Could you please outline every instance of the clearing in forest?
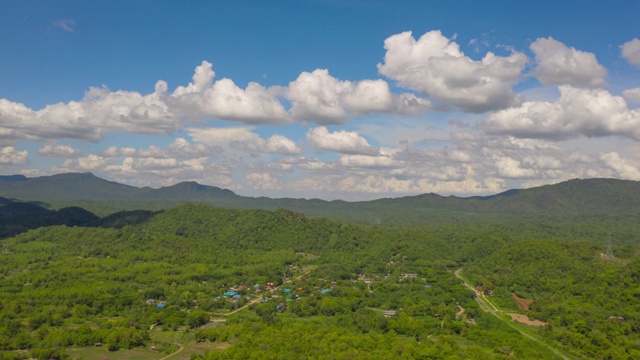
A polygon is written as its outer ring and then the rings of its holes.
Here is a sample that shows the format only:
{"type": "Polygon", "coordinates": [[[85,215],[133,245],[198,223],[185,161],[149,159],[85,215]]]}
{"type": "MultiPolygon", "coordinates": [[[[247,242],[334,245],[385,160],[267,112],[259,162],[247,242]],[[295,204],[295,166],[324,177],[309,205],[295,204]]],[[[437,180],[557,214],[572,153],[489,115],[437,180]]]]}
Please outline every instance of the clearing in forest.
{"type": "Polygon", "coordinates": [[[508,315],[514,320],[518,322],[526,325],[539,327],[544,326],[548,323],[539,320],[529,320],[528,316],[523,314],[515,313],[505,313],[508,315]]]}
{"type": "Polygon", "coordinates": [[[515,293],[511,293],[511,297],[515,300],[519,308],[519,309],[523,310],[528,311],[529,309],[530,304],[534,301],[530,299],[526,299],[518,297],[515,293]]]}

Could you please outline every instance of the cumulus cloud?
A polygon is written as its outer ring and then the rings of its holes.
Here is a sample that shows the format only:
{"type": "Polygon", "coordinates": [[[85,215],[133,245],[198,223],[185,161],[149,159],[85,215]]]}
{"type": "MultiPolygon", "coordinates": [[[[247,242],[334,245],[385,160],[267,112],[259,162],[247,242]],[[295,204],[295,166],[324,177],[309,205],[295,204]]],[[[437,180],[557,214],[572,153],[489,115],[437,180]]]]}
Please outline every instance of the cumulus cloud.
{"type": "Polygon", "coordinates": [[[11,132],[17,138],[27,140],[54,139],[59,138],[99,141],[104,131],[119,131],[146,134],[164,134],[172,132],[180,123],[171,113],[157,92],[144,96],[136,92],[119,91],[111,92],[104,88],[90,88],[81,102],[74,101],[49,105],[42,109],[37,111],[30,109],[23,104],[17,103],[4,99],[0,99],[0,129],[11,132]]]}
{"type": "Polygon", "coordinates": [[[488,116],[480,125],[484,129],[491,134],[506,134],[524,138],[543,138],[560,140],[583,135],[589,137],[596,137],[614,135],[640,140],[640,111],[629,109],[624,99],[619,96],[614,96],[605,90],[599,89],[581,89],[562,85],[559,89],[561,94],[559,100],[553,103],[549,102],[526,102],[519,107],[499,111],[488,116]]]}
{"type": "Polygon", "coordinates": [[[626,101],[636,103],[640,103],[640,88],[635,88],[631,89],[628,89],[623,91],[623,96],[626,101]]]}
{"type": "Polygon", "coordinates": [[[177,167],[179,165],[179,161],[174,158],[153,158],[150,157],[146,158],[136,158],[138,159],[128,158],[132,160],[132,166],[139,170],[150,170],[169,169],[177,167]]]}
{"type": "Polygon", "coordinates": [[[345,167],[373,168],[381,168],[398,167],[399,163],[390,156],[383,156],[385,155],[378,156],[356,155],[344,155],[340,157],[340,164],[345,167]]]}
{"type": "Polygon", "coordinates": [[[267,139],[264,147],[267,152],[272,153],[285,154],[289,155],[300,154],[303,150],[291,140],[281,135],[274,135],[267,139]]]}
{"type": "Polygon", "coordinates": [[[251,173],[246,176],[246,180],[252,185],[254,189],[259,190],[274,190],[281,189],[282,185],[278,181],[277,179],[273,178],[270,174],[266,173],[251,173]]]}
{"type": "Polygon", "coordinates": [[[535,75],[540,82],[546,85],[570,85],[580,87],[597,87],[603,85],[608,71],[598,62],[594,54],[567,47],[567,46],[551,37],[546,38],[539,38],[529,46],[535,55],[536,62],[536,66],[534,70],[535,75]]]}
{"type": "Polygon", "coordinates": [[[232,128],[208,128],[204,129],[196,128],[192,128],[188,129],[189,135],[196,141],[214,146],[228,146],[254,153],[262,152],[271,153],[292,155],[301,153],[302,149],[290,139],[281,135],[274,135],[265,140],[256,134],[252,132],[250,127],[234,127],[232,128]]]}
{"type": "Polygon", "coordinates": [[[23,104],[10,101],[6,99],[0,99],[0,139],[25,140],[64,139],[99,141],[105,131],[114,131],[152,135],[169,134],[187,122],[197,122],[209,117],[258,124],[269,124],[289,122],[289,116],[275,94],[256,83],[250,83],[245,90],[239,88],[230,79],[224,79],[214,82],[212,65],[206,61],[197,67],[191,83],[185,87],[181,86],[169,95],[167,83],[161,80],[156,83],[154,92],[147,95],[123,90],[111,91],[105,87],[93,87],[88,90],[82,101],[73,101],[48,105],[40,110],[32,110],[23,104]]]}
{"type": "Polygon", "coordinates": [[[376,155],[380,154],[380,149],[370,145],[366,139],[361,136],[356,132],[346,131],[337,131],[330,133],[327,128],[322,126],[322,127],[313,128],[308,131],[306,135],[307,140],[311,146],[317,150],[324,151],[331,151],[343,154],[360,155],[376,155]]]}
{"type": "Polygon", "coordinates": [[[315,188],[337,188],[345,194],[354,193],[360,193],[377,194],[378,197],[383,194],[410,194],[425,193],[454,194],[461,194],[496,193],[504,190],[505,180],[490,176],[478,181],[472,177],[474,171],[469,167],[462,172],[470,172],[455,180],[440,180],[432,178],[418,178],[404,179],[386,174],[372,174],[368,173],[363,176],[353,175],[347,176],[340,179],[319,177],[306,181],[305,186],[315,188]]]}
{"type": "Polygon", "coordinates": [[[72,160],[66,160],[63,167],[69,167],[76,165],[78,169],[85,171],[89,171],[103,168],[107,163],[108,159],[98,155],[94,154],[87,155],[89,156],[78,158],[75,162],[72,160]]]}
{"type": "Polygon", "coordinates": [[[25,151],[18,151],[15,147],[11,146],[8,146],[0,148],[0,165],[21,165],[26,163],[28,158],[28,151],[24,150],[25,151]]]}
{"type": "Polygon", "coordinates": [[[125,90],[112,91],[105,87],[91,87],[81,101],[51,104],[39,110],[33,110],[23,104],[0,98],[0,140],[10,144],[20,141],[62,139],[100,141],[105,132],[120,132],[155,135],[170,134],[187,123],[196,124],[210,118],[239,122],[255,125],[290,123],[295,120],[314,121],[323,124],[343,123],[350,117],[375,113],[389,113],[414,116],[423,113],[429,106],[430,102],[408,93],[392,94],[388,85],[384,80],[341,81],[330,76],[327,70],[317,70],[311,73],[304,72],[286,88],[278,87],[266,88],[255,82],[250,82],[245,89],[240,88],[230,79],[224,78],[216,81],[212,64],[204,60],[195,70],[191,82],[185,86],[179,86],[170,94],[166,81],[158,80],[153,92],[147,95],[125,90]],[[291,108],[286,110],[281,100],[284,95],[291,104],[291,108]]]}
{"type": "Polygon", "coordinates": [[[363,80],[356,82],[342,81],[332,77],[326,69],[318,69],[310,73],[306,72],[301,73],[295,81],[291,82],[285,92],[286,97],[292,104],[290,111],[294,118],[305,121],[313,121],[320,124],[340,124],[350,117],[357,115],[364,115],[372,113],[394,113],[408,115],[417,115],[425,111],[430,105],[429,101],[419,98],[412,94],[407,93],[396,95],[391,93],[388,83],[383,80],[363,80]]]}
{"type": "Polygon", "coordinates": [[[54,167],[53,172],[74,172],[91,171],[117,181],[134,185],[145,186],[172,185],[179,181],[208,179],[212,185],[231,187],[236,186],[228,175],[227,169],[210,162],[208,157],[181,159],[168,157],[172,150],[167,149],[160,149],[161,154],[154,154],[159,157],[143,156],[148,149],[136,149],[132,156],[127,156],[122,159],[119,158],[120,154],[127,152],[116,148],[112,148],[100,155],[94,154],[85,157],[74,159],[68,159],[59,167],[54,167]],[[105,153],[115,156],[106,156],[105,153]]]}
{"type": "Polygon", "coordinates": [[[267,89],[255,82],[250,82],[244,90],[240,88],[230,79],[226,78],[213,82],[215,73],[212,69],[212,64],[204,60],[195,70],[191,83],[186,86],[180,86],[174,91],[169,100],[172,105],[179,109],[181,114],[195,118],[206,116],[226,120],[239,121],[249,124],[273,124],[290,122],[288,114],[276,96],[276,91],[267,89]]]}
{"type": "Polygon", "coordinates": [[[50,145],[48,144],[38,149],[38,153],[43,156],[52,157],[61,157],[65,158],[74,157],[80,154],[80,150],[74,148],[68,145],[50,145]]]}
{"type": "Polygon", "coordinates": [[[165,149],[152,145],[147,148],[141,148],[137,149],[129,147],[123,147],[119,148],[112,146],[102,151],[100,155],[104,157],[111,158],[123,156],[126,157],[163,159],[172,158],[185,158],[189,159],[206,157],[210,155],[211,150],[201,143],[190,143],[183,138],[178,137],[165,149]]]}
{"type": "Polygon", "coordinates": [[[411,32],[405,32],[388,37],[383,44],[386,50],[383,64],[377,64],[380,73],[391,79],[396,80],[401,86],[414,90],[438,100],[445,106],[453,105],[465,111],[479,113],[517,105],[522,102],[521,97],[514,93],[511,88],[518,80],[527,60],[526,55],[514,51],[510,56],[502,57],[488,52],[481,61],[474,61],[461,52],[458,44],[442,35],[440,31],[431,31],[421,36],[418,40],[414,39],[411,32]]]}
{"type": "Polygon", "coordinates": [[[168,150],[170,154],[177,157],[188,158],[201,158],[210,155],[210,151],[204,144],[200,143],[189,143],[186,139],[178,137],[169,146],[168,150]]]}
{"type": "Polygon", "coordinates": [[[296,163],[296,167],[307,170],[325,170],[334,169],[334,164],[326,163],[314,158],[300,158],[296,163]]]}
{"type": "Polygon", "coordinates": [[[190,137],[196,141],[207,144],[212,145],[228,144],[229,142],[236,141],[259,141],[259,136],[251,131],[252,128],[246,127],[231,127],[229,128],[188,128],[187,130],[190,137]]]}
{"type": "Polygon", "coordinates": [[[632,40],[627,42],[620,46],[621,50],[621,54],[624,59],[631,64],[635,66],[640,67],[640,41],[637,37],[632,40]]]}
{"type": "Polygon", "coordinates": [[[640,180],[640,168],[637,161],[633,161],[628,159],[624,159],[616,152],[611,152],[606,154],[603,154],[600,158],[607,166],[615,172],[617,176],[627,179],[634,180],[640,180]]]}
{"type": "Polygon", "coordinates": [[[497,169],[500,176],[506,178],[531,178],[536,175],[535,171],[531,169],[524,168],[519,161],[509,157],[503,157],[501,158],[495,159],[495,165],[497,169]]]}

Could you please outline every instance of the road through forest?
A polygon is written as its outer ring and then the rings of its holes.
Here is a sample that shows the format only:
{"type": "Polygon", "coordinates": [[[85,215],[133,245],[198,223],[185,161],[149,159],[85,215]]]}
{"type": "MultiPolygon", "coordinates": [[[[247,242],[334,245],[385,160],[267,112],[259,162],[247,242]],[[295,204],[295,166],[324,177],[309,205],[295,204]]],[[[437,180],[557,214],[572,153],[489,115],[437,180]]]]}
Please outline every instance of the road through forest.
{"type": "Polygon", "coordinates": [[[541,340],[534,336],[525,332],[514,325],[509,321],[498,315],[501,311],[485,297],[483,293],[478,291],[473,287],[465,281],[465,280],[460,274],[462,268],[455,271],[454,274],[456,277],[462,281],[464,286],[475,293],[475,299],[478,303],[482,310],[489,312],[497,318],[501,320],[511,327],[519,332],[524,336],[544,346],[558,356],[565,360],[570,360],[570,358],[565,355],[561,353],[557,350],[545,343],[541,340]]]}

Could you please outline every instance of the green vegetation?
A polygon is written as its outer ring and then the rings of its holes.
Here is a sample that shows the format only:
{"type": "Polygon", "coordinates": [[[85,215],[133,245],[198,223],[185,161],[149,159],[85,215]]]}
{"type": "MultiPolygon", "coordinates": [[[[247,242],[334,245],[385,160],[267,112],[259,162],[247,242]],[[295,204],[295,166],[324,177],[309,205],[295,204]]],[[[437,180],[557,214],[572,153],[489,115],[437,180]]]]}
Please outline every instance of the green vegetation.
{"type": "Polygon", "coordinates": [[[463,217],[453,221],[426,221],[420,226],[368,226],[309,217],[289,210],[232,210],[191,203],[161,211],[122,211],[100,218],[82,209],[46,210],[34,204],[5,200],[0,207],[6,237],[0,241],[0,358],[125,358],[158,359],[179,351],[173,358],[214,359],[390,359],[554,359],[563,358],[640,359],[640,260],[637,233],[637,215],[612,216],[512,217],[498,219],[494,214],[463,217]],[[482,287],[485,300],[477,300],[474,292],[464,287],[453,272],[460,268],[473,287],[482,287]],[[535,327],[513,322],[507,313],[517,313],[547,324],[535,327]],[[609,232],[613,232],[615,260],[603,257],[609,232]],[[519,308],[516,299],[529,306],[529,310],[519,308]],[[557,348],[561,356],[548,349],[557,348]]]}
{"type": "MultiPolygon", "coordinates": [[[[611,179],[576,179],[557,184],[522,190],[511,190],[491,196],[463,198],[453,196],[445,197],[433,193],[399,198],[357,202],[331,201],[283,198],[275,199],[263,197],[255,198],[240,196],[227,189],[187,182],[157,189],[133,187],[101,179],[90,173],[68,173],[34,178],[14,177],[0,177],[0,197],[27,202],[36,201],[52,209],[60,209],[66,207],[81,207],[101,216],[105,216],[120,211],[145,210],[156,211],[175,207],[186,202],[202,203],[221,208],[274,210],[285,209],[303,213],[308,216],[372,225],[397,225],[507,223],[514,221],[532,222],[553,225],[559,220],[567,223],[586,222],[586,216],[595,219],[613,217],[621,223],[640,215],[640,182],[611,179]]],[[[636,234],[640,228],[635,224],[636,234]]]]}

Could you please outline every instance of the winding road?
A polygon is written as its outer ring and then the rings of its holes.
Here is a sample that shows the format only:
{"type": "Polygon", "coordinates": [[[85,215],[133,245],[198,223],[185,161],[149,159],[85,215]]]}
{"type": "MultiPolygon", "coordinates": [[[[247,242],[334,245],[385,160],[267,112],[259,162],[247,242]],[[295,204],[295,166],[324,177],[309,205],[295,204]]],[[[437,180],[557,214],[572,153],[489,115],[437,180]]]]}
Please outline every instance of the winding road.
{"type": "Polygon", "coordinates": [[[185,347],[181,344],[177,343],[175,344],[179,346],[179,349],[175,352],[168,355],[160,359],[161,360],[165,360],[179,353],[184,350],[185,347]]]}

